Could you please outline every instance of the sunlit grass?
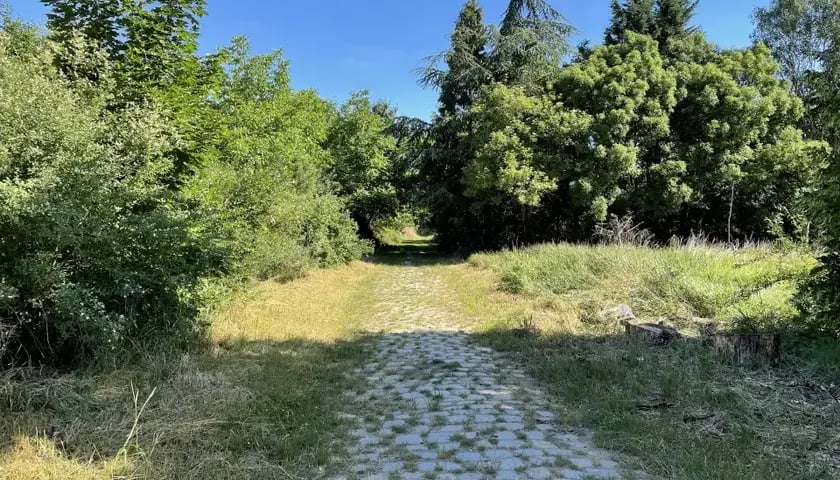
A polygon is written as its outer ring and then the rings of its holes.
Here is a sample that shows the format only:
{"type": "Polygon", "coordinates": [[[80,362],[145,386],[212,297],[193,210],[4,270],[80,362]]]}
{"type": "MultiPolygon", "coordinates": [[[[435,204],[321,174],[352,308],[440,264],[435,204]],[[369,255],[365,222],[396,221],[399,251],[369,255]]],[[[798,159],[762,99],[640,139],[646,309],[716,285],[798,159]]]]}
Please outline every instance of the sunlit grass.
{"type": "Polygon", "coordinates": [[[326,461],[343,437],[344,428],[338,416],[341,406],[340,393],[348,387],[347,373],[366,357],[353,330],[375,300],[371,284],[379,273],[372,265],[358,262],[346,267],[314,272],[300,280],[287,283],[266,282],[255,286],[246,296],[232,302],[211,324],[212,351],[175,356],[150,354],[138,364],[101,372],[66,374],[22,370],[6,372],[0,383],[0,479],[23,479],[176,478],[181,479],[308,478],[326,461]],[[135,396],[141,405],[155,388],[156,392],[139,418],[136,435],[126,442],[138,413],[135,396]]]}
{"type": "Polygon", "coordinates": [[[371,300],[369,289],[357,287],[373,274],[374,267],[368,263],[356,262],[349,266],[339,269],[316,271],[297,281],[281,284],[267,281],[252,288],[245,298],[235,302],[220,313],[211,327],[211,338],[216,341],[283,341],[295,339],[322,342],[332,342],[348,338],[361,309],[371,300]]]}
{"type": "Polygon", "coordinates": [[[52,441],[42,437],[35,437],[17,436],[0,456],[0,479],[7,480],[34,479],[41,480],[103,480],[117,478],[125,478],[133,469],[131,461],[123,457],[118,457],[106,462],[81,460],[68,458],[52,441]]]}
{"type": "Polygon", "coordinates": [[[688,328],[690,316],[711,316],[724,326],[749,318],[768,328],[796,320],[790,302],[794,280],[814,262],[806,252],[776,252],[764,247],[742,250],[709,247],[654,250],[634,247],[598,247],[558,245],[471,257],[469,265],[438,266],[437,272],[459,296],[464,316],[483,320],[475,339],[502,351],[515,353],[549,392],[562,423],[593,429],[597,445],[626,454],[627,464],[656,478],[695,479],[833,479],[840,462],[836,447],[840,432],[840,419],[832,393],[839,380],[835,363],[839,349],[835,343],[811,343],[805,351],[786,336],[787,353],[778,367],[743,368],[727,364],[697,340],[691,338],[668,345],[652,345],[625,337],[622,326],[599,313],[605,308],[628,302],[643,319],[672,321],[688,328]],[[638,405],[664,403],[663,408],[641,409],[638,405]]]}
{"type": "Polygon", "coordinates": [[[503,289],[510,292],[564,300],[590,314],[609,306],[628,303],[639,316],[660,319],[708,318],[727,322],[738,321],[750,324],[782,324],[792,321],[797,314],[791,301],[797,281],[807,276],[816,263],[813,254],[801,251],[775,251],[768,247],[734,249],[715,246],[662,248],[658,249],[620,246],[543,245],[538,247],[495,254],[472,256],[470,264],[495,271],[503,289]]]}

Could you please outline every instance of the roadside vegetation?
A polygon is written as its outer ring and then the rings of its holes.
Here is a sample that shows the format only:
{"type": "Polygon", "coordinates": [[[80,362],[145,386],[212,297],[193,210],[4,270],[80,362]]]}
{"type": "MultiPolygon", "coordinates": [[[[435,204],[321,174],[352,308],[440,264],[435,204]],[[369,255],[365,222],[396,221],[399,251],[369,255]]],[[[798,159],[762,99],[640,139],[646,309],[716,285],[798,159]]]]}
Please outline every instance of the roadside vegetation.
{"type": "Polygon", "coordinates": [[[548,0],[510,0],[499,21],[487,20],[479,0],[465,1],[445,51],[431,57],[419,80],[440,94],[432,119],[409,118],[362,90],[340,104],[292,87],[293,68],[279,51],[254,55],[245,36],[209,53],[198,48],[206,0],[40,0],[50,10],[44,27],[20,22],[0,0],[0,478],[272,478],[309,475],[326,462],[332,439],[340,442],[339,393],[352,386],[347,372],[365,359],[355,328],[376,300],[376,279],[414,251],[459,294],[470,324],[485,323],[478,340],[517,355],[552,392],[565,422],[595,428],[598,443],[631,455],[646,472],[668,478],[832,478],[840,468],[840,376],[840,4],[835,0],[772,0],[755,11],[754,45],[732,49],[717,46],[694,21],[698,0],[614,0],[603,40],[570,46],[574,28],[548,0]],[[728,332],[781,333],[784,353],[779,365],[739,367],[720,360],[698,339],[702,321],[728,332]],[[631,340],[605,310],[626,303],[642,320],[675,325],[687,338],[660,346],[631,340]],[[454,255],[441,260],[428,254],[434,247],[454,255]],[[359,262],[379,249],[373,262],[359,262]]]}
{"type": "Polygon", "coordinates": [[[796,278],[806,275],[815,260],[808,253],[773,250],[769,245],[734,248],[717,245],[683,245],[659,249],[631,246],[544,245],[526,249],[472,256],[467,265],[437,267],[440,274],[457,293],[464,307],[463,314],[482,322],[476,340],[513,355],[549,390],[564,423],[594,429],[597,445],[628,454],[637,467],[659,478],[702,479],[833,479],[840,465],[837,363],[840,359],[840,350],[835,341],[799,337],[794,331],[783,337],[784,354],[778,366],[740,366],[729,363],[700,341],[697,321],[713,319],[724,329],[761,326],[773,330],[794,324],[798,314],[792,302],[796,278]],[[676,325],[687,338],[660,345],[626,335],[622,323],[604,311],[623,303],[630,304],[641,320],[676,325]]]}
{"type": "Polygon", "coordinates": [[[377,274],[371,265],[357,262],[350,266],[318,272],[292,283],[265,282],[256,285],[247,296],[234,301],[220,313],[211,327],[211,351],[168,356],[148,355],[127,367],[67,374],[48,369],[11,369],[3,371],[0,392],[0,478],[9,480],[32,479],[189,478],[308,478],[324,465],[344,437],[339,416],[342,391],[359,386],[346,374],[366,358],[353,329],[369,310],[376,296],[371,286],[377,274]]]}

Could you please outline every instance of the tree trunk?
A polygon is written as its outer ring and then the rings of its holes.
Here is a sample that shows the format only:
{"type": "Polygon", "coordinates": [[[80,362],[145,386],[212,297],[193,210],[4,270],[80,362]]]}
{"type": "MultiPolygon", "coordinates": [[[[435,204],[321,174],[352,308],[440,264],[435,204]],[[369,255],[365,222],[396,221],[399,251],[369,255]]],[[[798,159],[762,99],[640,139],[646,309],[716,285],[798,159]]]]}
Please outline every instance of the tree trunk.
{"type": "Polygon", "coordinates": [[[709,336],[708,340],[714,348],[718,355],[728,360],[740,365],[758,362],[768,362],[774,364],[778,363],[781,353],[781,338],[779,334],[717,334],[709,336]]]}

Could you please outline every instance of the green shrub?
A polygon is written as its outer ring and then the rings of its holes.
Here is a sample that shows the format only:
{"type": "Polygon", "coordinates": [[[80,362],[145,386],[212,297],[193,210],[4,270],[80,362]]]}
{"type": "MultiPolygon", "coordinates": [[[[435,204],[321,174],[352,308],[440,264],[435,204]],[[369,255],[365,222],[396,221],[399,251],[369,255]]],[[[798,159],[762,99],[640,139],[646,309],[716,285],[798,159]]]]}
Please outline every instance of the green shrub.
{"type": "Polygon", "coordinates": [[[205,228],[229,253],[225,261],[227,271],[238,278],[283,279],[295,278],[310,268],[338,265],[359,257],[370,250],[370,245],[356,237],[357,227],[346,211],[345,202],[330,191],[326,178],[330,155],[325,146],[330,128],[335,118],[334,107],[311,91],[291,90],[287,64],[279,52],[251,57],[246,39],[237,39],[227,53],[226,78],[218,107],[221,137],[217,141],[214,157],[205,162],[185,184],[184,193],[206,222],[205,228]]]}
{"type": "Polygon", "coordinates": [[[173,166],[165,153],[172,147],[167,126],[153,109],[136,106],[116,113],[103,108],[108,91],[76,88],[53,72],[47,46],[42,42],[24,55],[15,54],[19,31],[4,29],[0,31],[0,230],[0,341],[4,360],[39,359],[70,362],[116,354],[120,348],[142,336],[159,335],[186,341],[195,332],[193,291],[199,277],[209,271],[212,250],[193,233],[190,216],[176,207],[172,193],[160,185],[173,166]]]}

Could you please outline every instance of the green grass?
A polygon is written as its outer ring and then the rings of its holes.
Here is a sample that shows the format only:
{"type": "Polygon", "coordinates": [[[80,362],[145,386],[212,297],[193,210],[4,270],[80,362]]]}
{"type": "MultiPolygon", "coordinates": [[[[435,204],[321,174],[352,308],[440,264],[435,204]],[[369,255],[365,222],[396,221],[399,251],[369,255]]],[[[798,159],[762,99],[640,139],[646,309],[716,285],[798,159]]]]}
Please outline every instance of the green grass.
{"type": "Polygon", "coordinates": [[[381,272],[371,265],[358,263],[344,268],[314,272],[302,280],[283,284],[268,282],[256,286],[249,294],[220,313],[211,327],[214,346],[210,351],[176,356],[149,356],[136,365],[102,371],[68,374],[30,370],[6,371],[0,379],[0,479],[213,478],[309,478],[340,448],[347,429],[339,414],[344,403],[340,394],[357,386],[346,374],[367,357],[353,328],[376,300],[372,284],[381,272]],[[154,389],[146,409],[138,417],[132,390],[136,391],[140,406],[154,389]],[[139,418],[137,434],[129,436],[134,419],[139,418]]]}
{"type": "Polygon", "coordinates": [[[795,250],[780,252],[767,247],[732,249],[712,246],[700,247],[679,247],[655,249],[624,246],[544,245],[526,249],[494,254],[475,255],[468,261],[473,265],[495,271],[504,290],[514,293],[551,298],[558,298],[574,305],[585,319],[609,306],[628,303],[639,317],[678,320],[699,317],[751,325],[772,326],[790,323],[797,314],[790,301],[799,280],[807,276],[816,263],[812,254],[795,250]]]}
{"type": "Polygon", "coordinates": [[[840,351],[837,341],[784,337],[786,353],[778,367],[738,367],[724,362],[692,335],[692,318],[700,316],[715,319],[723,326],[756,324],[767,329],[797,321],[790,299],[797,279],[809,269],[814,259],[805,252],[779,252],[763,247],[736,250],[712,247],[653,249],[632,247],[547,245],[523,250],[473,256],[467,265],[440,265],[436,271],[458,295],[465,317],[483,319],[484,323],[475,336],[479,342],[519,356],[531,374],[538,378],[549,392],[562,423],[592,429],[597,445],[626,455],[628,465],[658,478],[691,479],[834,479],[840,465],[840,411],[837,407],[840,379],[837,368],[840,351]],[[620,324],[600,314],[605,308],[627,302],[644,320],[663,320],[681,326],[690,338],[667,345],[652,345],[625,337],[620,324]],[[644,409],[639,405],[662,403],[662,408],[644,409]]]}
{"type": "MultiPolygon", "coordinates": [[[[790,298],[796,279],[814,263],[807,253],[759,248],[732,250],[709,247],[652,250],[628,247],[545,246],[505,253],[476,255],[468,262],[426,255],[428,243],[384,251],[373,264],[357,263],[345,268],[315,272],[305,278],[284,284],[265,282],[218,315],[211,327],[213,348],[205,352],[149,357],[132,366],[71,374],[53,371],[19,370],[3,372],[0,381],[0,479],[211,478],[311,478],[346,442],[347,424],[338,416],[345,404],[341,392],[368,390],[346,374],[367,358],[355,326],[364,321],[380,298],[376,288],[406,268],[421,268],[445,281],[453,293],[439,300],[459,312],[462,325],[479,326],[475,340],[519,356],[549,393],[562,422],[592,429],[598,445],[627,455],[629,465],[648,472],[652,478],[781,480],[831,478],[840,462],[840,414],[838,410],[840,349],[836,339],[785,338],[786,354],[778,367],[740,368],[722,362],[693,338],[658,347],[626,339],[617,324],[599,314],[606,307],[628,302],[642,319],[670,321],[686,328],[695,316],[713,317],[724,325],[756,323],[765,328],[796,321],[790,298]],[[670,406],[641,411],[636,404],[651,402],[670,406]],[[139,407],[155,391],[141,415],[139,407]],[[418,267],[403,264],[409,257],[418,267]]],[[[416,416],[405,423],[413,427],[419,420],[416,416]]]]}

